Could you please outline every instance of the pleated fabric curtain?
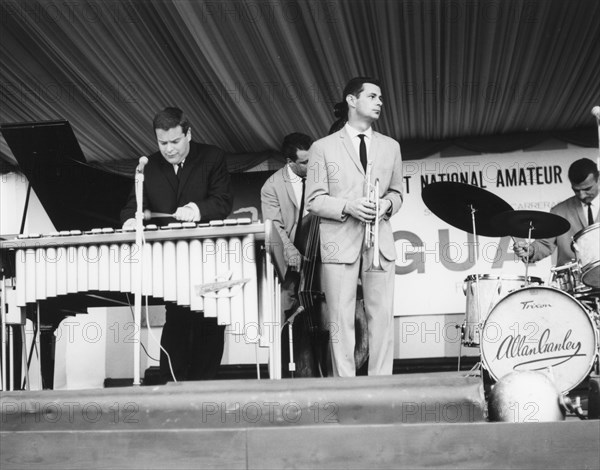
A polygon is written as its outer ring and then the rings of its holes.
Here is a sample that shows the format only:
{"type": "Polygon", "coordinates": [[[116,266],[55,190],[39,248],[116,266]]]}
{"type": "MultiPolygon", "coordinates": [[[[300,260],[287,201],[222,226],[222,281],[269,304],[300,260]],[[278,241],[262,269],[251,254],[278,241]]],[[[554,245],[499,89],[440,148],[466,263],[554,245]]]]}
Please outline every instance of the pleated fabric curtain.
{"type": "MultiPolygon", "coordinates": [[[[325,135],[334,119],[333,109],[348,78],[359,75],[375,75],[383,81],[384,112],[376,129],[407,144],[417,158],[440,147],[442,140],[553,130],[559,132],[592,125],[589,109],[600,102],[600,26],[600,2],[593,0],[451,0],[428,0],[226,1],[177,0],[99,2],[0,1],[0,123],[62,119],[70,120],[88,162],[120,172],[123,161],[132,161],[156,148],[150,123],[155,112],[168,105],[180,106],[191,116],[193,139],[217,145],[232,153],[253,153],[278,148],[285,133],[304,132],[317,138],[325,135]]],[[[15,162],[5,141],[0,138],[0,158],[15,162]]],[[[235,171],[247,169],[243,159],[237,159],[235,171]]]]}

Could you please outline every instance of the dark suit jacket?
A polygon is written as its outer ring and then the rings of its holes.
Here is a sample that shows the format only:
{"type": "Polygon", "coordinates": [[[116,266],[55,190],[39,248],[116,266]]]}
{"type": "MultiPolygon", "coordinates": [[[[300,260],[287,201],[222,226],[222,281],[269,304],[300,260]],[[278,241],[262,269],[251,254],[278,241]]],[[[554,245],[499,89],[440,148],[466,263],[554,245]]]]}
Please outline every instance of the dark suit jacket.
{"type": "MultiPolygon", "coordinates": [[[[201,217],[201,222],[224,219],[229,215],[232,209],[233,201],[230,177],[227,169],[223,151],[217,147],[198,143],[191,141],[190,150],[181,171],[179,182],[172,165],[166,161],[159,151],[149,156],[147,165],[144,170],[144,189],[143,208],[155,212],[174,213],[177,208],[185,205],[190,202],[196,203],[200,211],[201,217]]],[[[136,208],[135,187],[131,191],[128,201],[121,212],[121,222],[134,217],[136,208]]],[[[176,221],[173,219],[157,219],[155,223],[162,225],[176,221]]]]}
{"type": "Polygon", "coordinates": [[[558,204],[552,208],[550,212],[566,219],[570,224],[570,229],[565,233],[557,237],[537,240],[532,243],[533,251],[531,258],[532,263],[538,261],[552,254],[556,248],[558,251],[556,265],[560,266],[568,263],[577,258],[572,249],[572,241],[574,236],[588,225],[587,218],[580,201],[574,196],[558,204]]]}

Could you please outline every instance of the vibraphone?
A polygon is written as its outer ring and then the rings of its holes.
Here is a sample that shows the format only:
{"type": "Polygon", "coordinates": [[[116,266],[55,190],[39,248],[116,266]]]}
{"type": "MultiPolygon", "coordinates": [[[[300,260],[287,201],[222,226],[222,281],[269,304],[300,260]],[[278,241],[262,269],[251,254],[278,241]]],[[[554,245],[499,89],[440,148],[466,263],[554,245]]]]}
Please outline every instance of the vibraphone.
{"type": "Polygon", "coordinates": [[[89,232],[67,231],[48,236],[31,235],[0,242],[0,249],[14,253],[16,304],[20,307],[50,299],[73,294],[122,293],[134,293],[141,282],[141,295],[189,307],[194,311],[203,311],[206,317],[215,317],[220,325],[230,325],[227,330],[235,334],[245,334],[249,327],[258,334],[245,335],[248,342],[258,341],[259,346],[269,348],[269,370],[271,378],[280,378],[280,338],[278,327],[280,320],[279,283],[273,263],[272,250],[281,250],[282,246],[276,230],[271,230],[271,223],[250,223],[242,218],[201,224],[171,224],[167,227],[149,226],[145,228],[141,247],[135,242],[135,232],[109,229],[96,229],[89,232]],[[263,257],[258,245],[262,240],[268,248],[263,257]]]}

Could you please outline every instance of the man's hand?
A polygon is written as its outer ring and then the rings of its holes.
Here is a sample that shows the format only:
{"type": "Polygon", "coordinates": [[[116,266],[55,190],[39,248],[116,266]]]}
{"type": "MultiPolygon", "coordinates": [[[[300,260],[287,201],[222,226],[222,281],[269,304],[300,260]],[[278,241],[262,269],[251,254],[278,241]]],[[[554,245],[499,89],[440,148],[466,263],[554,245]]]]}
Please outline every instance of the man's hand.
{"type": "Polygon", "coordinates": [[[530,244],[524,241],[517,241],[513,246],[513,250],[518,257],[524,261],[528,260],[533,254],[533,249],[530,244]]]}
{"type": "Polygon", "coordinates": [[[392,201],[388,199],[380,199],[379,202],[379,218],[382,219],[392,207],[392,201]]]}
{"type": "Polygon", "coordinates": [[[176,220],[184,222],[196,222],[200,220],[200,215],[198,207],[194,203],[190,203],[178,208],[173,215],[176,220]]]}
{"type": "Polygon", "coordinates": [[[286,255],[288,258],[288,266],[294,271],[299,272],[301,267],[303,257],[296,247],[290,244],[290,247],[286,249],[286,255]]]}
{"type": "Polygon", "coordinates": [[[376,217],[375,202],[369,201],[367,197],[362,197],[355,200],[348,201],[344,209],[345,213],[358,220],[365,223],[369,223],[373,221],[376,217]]]}

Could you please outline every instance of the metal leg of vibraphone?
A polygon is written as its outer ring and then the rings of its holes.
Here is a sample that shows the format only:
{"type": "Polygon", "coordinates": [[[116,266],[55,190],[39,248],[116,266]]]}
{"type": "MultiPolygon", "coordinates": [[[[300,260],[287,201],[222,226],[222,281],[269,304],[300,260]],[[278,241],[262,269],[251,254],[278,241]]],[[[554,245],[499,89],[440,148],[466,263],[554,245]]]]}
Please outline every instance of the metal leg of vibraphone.
{"type": "Polygon", "coordinates": [[[275,293],[275,308],[274,319],[276,323],[274,330],[274,335],[275,333],[277,344],[276,354],[277,360],[277,378],[281,380],[281,369],[282,371],[281,354],[282,345],[280,332],[281,330],[280,326],[281,312],[281,284],[278,277],[274,275],[275,281],[274,291],[275,293]]]}
{"type": "Polygon", "coordinates": [[[14,346],[14,340],[12,327],[8,325],[7,329],[8,341],[8,351],[10,351],[10,359],[8,365],[8,371],[7,390],[14,390],[14,360],[13,356],[14,346]]]}
{"type": "Polygon", "coordinates": [[[0,350],[1,358],[1,377],[0,390],[7,390],[7,376],[6,372],[7,362],[7,333],[6,310],[5,312],[6,304],[6,293],[5,291],[6,287],[5,278],[3,275],[2,284],[0,287],[0,300],[1,304],[0,306],[1,328],[2,328],[1,335],[1,352],[0,350]]]}
{"type": "Polygon", "coordinates": [[[22,362],[21,373],[22,377],[21,382],[24,382],[24,389],[28,391],[30,390],[30,384],[29,371],[27,349],[27,344],[25,330],[25,325],[21,325],[20,328],[21,332],[22,344],[22,362]]]}
{"type": "Polygon", "coordinates": [[[269,375],[271,379],[281,379],[281,336],[279,333],[280,304],[279,289],[277,287],[278,282],[269,252],[265,252],[265,265],[267,290],[266,301],[264,304],[267,309],[266,316],[268,320],[265,324],[270,343],[269,352],[269,375]]]}
{"type": "Polygon", "coordinates": [[[21,361],[21,375],[25,378],[28,390],[29,388],[29,378],[27,370],[27,352],[25,330],[25,314],[24,309],[16,307],[8,300],[7,291],[8,285],[7,280],[4,276],[1,281],[0,296],[0,307],[2,346],[1,354],[2,358],[1,363],[1,379],[0,390],[12,390],[21,388],[21,384],[16,384],[16,372],[15,361],[21,361]],[[21,353],[17,356],[14,351],[15,341],[15,331],[17,328],[20,333],[21,341],[21,353]],[[9,313],[8,308],[16,310],[9,317],[9,313]]]}

